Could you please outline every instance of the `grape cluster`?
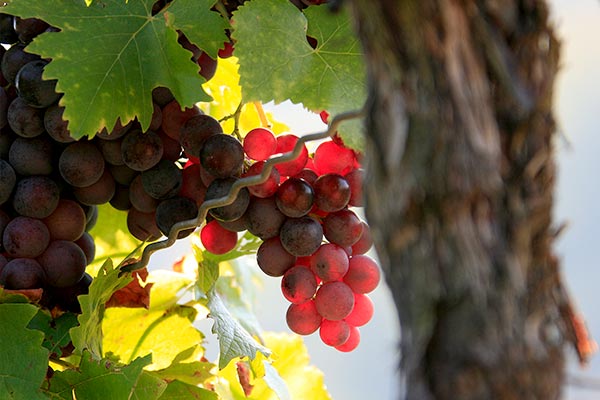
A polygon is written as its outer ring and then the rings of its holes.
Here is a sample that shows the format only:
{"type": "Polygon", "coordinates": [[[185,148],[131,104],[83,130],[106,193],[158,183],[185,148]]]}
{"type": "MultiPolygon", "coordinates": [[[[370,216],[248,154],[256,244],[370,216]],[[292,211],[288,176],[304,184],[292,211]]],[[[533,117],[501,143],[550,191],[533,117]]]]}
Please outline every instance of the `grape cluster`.
{"type": "MultiPolygon", "coordinates": [[[[274,165],[266,182],[243,189],[233,205],[208,211],[211,219],[202,229],[200,235],[202,243],[208,251],[218,254],[226,253],[236,246],[238,232],[246,230],[263,240],[257,252],[257,262],[262,271],[271,277],[282,277],[281,288],[284,297],[291,302],[286,317],[289,328],[297,334],[307,335],[319,330],[321,341],[342,351],[352,351],[360,343],[358,327],[367,323],[373,315],[373,306],[367,294],[376,288],[380,278],[378,265],[365,254],[372,245],[369,228],[351,208],[363,206],[361,188],[363,173],[355,153],[336,138],[320,143],[312,156],[305,147],[294,160],[274,165]]],[[[199,162],[202,176],[215,177],[218,171],[223,174],[210,183],[207,194],[214,185],[226,185],[218,195],[224,195],[239,176],[253,176],[261,173],[267,159],[276,154],[292,151],[299,137],[289,134],[275,136],[269,129],[257,128],[247,133],[242,143],[229,136],[216,162],[212,157],[217,153],[213,150],[205,151],[208,141],[201,150],[199,162]],[[244,158],[249,163],[246,171],[242,172],[244,158]]]]}
{"type": "MultiPolygon", "coordinates": [[[[153,92],[154,111],[150,128],[144,132],[136,119],[124,125],[119,122],[109,131],[105,129],[90,138],[76,140],[71,136],[59,102],[61,95],[55,91],[56,81],[42,79],[43,70],[48,61],[26,51],[26,45],[36,36],[53,28],[39,19],[23,19],[0,13],[0,42],[8,46],[0,48],[0,285],[8,289],[18,290],[43,288],[42,304],[49,308],[58,307],[65,310],[79,311],[78,295],[87,292],[92,279],[84,270],[95,257],[95,242],[88,232],[98,219],[98,205],[109,203],[116,209],[126,211],[128,229],[138,240],[151,241],[168,234],[175,222],[195,218],[207,188],[200,179],[199,169],[193,163],[185,164],[188,158],[197,158],[204,139],[215,134],[223,134],[219,123],[196,107],[182,109],[168,89],[156,88],[153,92]]],[[[209,80],[214,73],[216,61],[207,56],[180,34],[178,43],[192,52],[191,59],[199,64],[199,73],[209,80]]],[[[180,238],[192,232],[180,232],[180,238]]]]}

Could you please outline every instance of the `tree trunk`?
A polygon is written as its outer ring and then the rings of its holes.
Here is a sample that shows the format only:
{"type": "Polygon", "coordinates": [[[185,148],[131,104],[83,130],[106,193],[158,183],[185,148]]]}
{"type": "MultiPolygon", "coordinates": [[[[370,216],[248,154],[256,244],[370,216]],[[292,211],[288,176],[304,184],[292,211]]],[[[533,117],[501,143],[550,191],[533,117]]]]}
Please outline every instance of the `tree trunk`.
{"type": "Polygon", "coordinates": [[[555,234],[551,220],[555,174],[553,142],[555,127],[552,111],[554,81],[559,62],[559,47],[548,20],[548,7],[543,0],[349,0],[366,56],[370,91],[367,122],[367,149],[366,210],[388,285],[392,291],[401,324],[402,390],[405,399],[559,399],[564,378],[564,346],[572,337],[567,300],[552,247],[555,234]]]}

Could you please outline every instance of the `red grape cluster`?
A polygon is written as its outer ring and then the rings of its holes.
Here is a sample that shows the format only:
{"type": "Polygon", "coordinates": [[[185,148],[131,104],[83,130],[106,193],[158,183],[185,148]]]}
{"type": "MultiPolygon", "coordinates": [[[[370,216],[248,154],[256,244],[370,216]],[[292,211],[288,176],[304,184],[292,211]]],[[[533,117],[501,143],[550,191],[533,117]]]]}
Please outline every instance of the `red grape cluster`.
{"type": "MultiPolygon", "coordinates": [[[[233,249],[237,241],[237,233],[246,230],[263,240],[257,252],[258,266],[269,276],[282,277],[281,287],[284,297],[291,302],[286,317],[289,328],[298,334],[307,335],[319,330],[323,342],[342,351],[352,351],[359,343],[358,327],[368,323],[373,313],[373,306],[367,294],[376,288],[380,278],[378,265],[365,254],[372,245],[369,228],[350,207],[362,206],[361,186],[363,173],[354,151],[345,147],[338,138],[322,142],[311,156],[305,146],[296,159],[275,165],[264,183],[248,187],[232,206],[232,212],[210,211],[212,219],[201,229],[201,240],[207,250],[221,255],[233,249]]],[[[228,171],[241,172],[244,153],[250,164],[242,176],[253,176],[261,173],[267,159],[276,154],[292,151],[299,137],[289,134],[275,136],[269,129],[257,128],[247,133],[242,144],[235,143],[236,152],[228,151],[218,165],[237,158],[236,167],[228,171]]],[[[200,152],[200,171],[209,169],[209,161],[200,152]]],[[[236,178],[230,176],[225,179],[229,188],[236,178]]]]}

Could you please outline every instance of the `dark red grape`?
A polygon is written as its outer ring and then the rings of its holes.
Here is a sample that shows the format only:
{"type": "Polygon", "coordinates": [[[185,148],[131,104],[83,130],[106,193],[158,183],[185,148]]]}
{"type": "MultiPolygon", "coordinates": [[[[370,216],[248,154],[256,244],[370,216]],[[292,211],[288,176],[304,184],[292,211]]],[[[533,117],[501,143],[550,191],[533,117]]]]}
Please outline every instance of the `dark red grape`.
{"type": "MultiPolygon", "coordinates": [[[[178,222],[190,220],[196,218],[198,213],[198,207],[195,201],[184,197],[174,197],[160,202],[156,210],[156,223],[162,233],[166,236],[168,236],[173,226],[178,222]]],[[[177,238],[183,238],[190,235],[196,228],[191,228],[179,232],[177,238]]]]}
{"type": "Polygon", "coordinates": [[[0,158],[0,204],[4,204],[10,197],[16,184],[16,174],[12,166],[6,161],[0,158]]]}
{"type": "Polygon", "coordinates": [[[76,140],[70,135],[70,131],[68,129],[68,122],[62,118],[64,110],[64,108],[56,104],[46,108],[43,120],[44,126],[49,135],[56,141],[62,143],[70,143],[76,140]]]}
{"type": "MultiPolygon", "coordinates": [[[[209,212],[214,218],[223,221],[231,221],[240,218],[246,211],[250,201],[250,197],[247,188],[242,188],[239,192],[237,197],[231,204],[210,209],[209,212]]],[[[205,197],[205,201],[221,198],[227,196],[236,180],[235,178],[227,178],[223,179],[216,179],[211,183],[207,189],[205,197]]]]}
{"type": "Polygon", "coordinates": [[[277,206],[284,215],[291,217],[301,217],[309,213],[313,205],[314,193],[312,187],[304,180],[296,178],[289,178],[289,179],[280,184],[275,196],[277,206]]]}
{"type": "Polygon", "coordinates": [[[283,247],[281,243],[280,238],[277,236],[266,240],[261,244],[257,252],[257,261],[260,268],[267,275],[275,277],[283,276],[287,270],[294,266],[296,257],[287,252],[283,247]]]}
{"type": "Polygon", "coordinates": [[[362,186],[364,178],[364,169],[354,169],[348,173],[344,177],[350,186],[351,194],[349,204],[351,206],[360,207],[364,206],[364,200],[362,186]]]}
{"type": "Polygon", "coordinates": [[[286,313],[286,321],[289,328],[294,332],[300,335],[308,335],[316,331],[321,326],[322,318],[317,311],[313,299],[306,302],[301,304],[290,304],[286,313]]]}
{"type": "Polygon", "coordinates": [[[45,131],[44,122],[44,118],[45,110],[43,109],[32,107],[19,97],[16,97],[10,104],[7,113],[8,124],[13,131],[19,136],[29,138],[35,137],[40,135],[45,131]]]}
{"type": "Polygon", "coordinates": [[[347,254],[342,247],[332,243],[328,243],[320,246],[318,250],[311,256],[310,265],[314,273],[325,282],[338,280],[342,279],[348,270],[349,264],[349,259],[347,254]]]}
{"type": "Polygon", "coordinates": [[[38,108],[45,108],[53,104],[58,101],[61,95],[55,91],[57,80],[46,80],[42,79],[42,74],[48,62],[43,60],[36,60],[25,64],[18,72],[15,79],[15,84],[20,97],[30,106],[38,108]]]}
{"type": "Polygon", "coordinates": [[[156,217],[155,212],[145,213],[133,208],[128,211],[127,218],[127,226],[130,233],[139,240],[144,241],[152,241],[156,240],[162,236],[156,222],[156,217]]]}
{"type": "Polygon", "coordinates": [[[194,116],[186,121],[181,128],[180,133],[179,142],[188,156],[199,157],[202,146],[208,137],[219,134],[223,134],[222,128],[218,121],[209,115],[200,114],[194,116]]]}
{"type": "Polygon", "coordinates": [[[10,163],[16,172],[21,175],[50,175],[54,169],[54,142],[47,136],[41,135],[34,138],[25,138],[19,137],[15,139],[10,148],[8,159],[10,163]]]}
{"type": "Polygon", "coordinates": [[[12,257],[17,258],[34,258],[40,255],[46,248],[50,241],[50,235],[48,229],[44,223],[38,219],[19,216],[10,221],[4,230],[2,237],[2,242],[4,250],[12,257]]]}
{"type": "Polygon", "coordinates": [[[85,271],[87,260],[83,251],[78,245],[70,241],[60,240],[56,240],[51,242],[42,255],[38,257],[38,261],[42,267],[46,275],[46,280],[49,285],[56,287],[66,287],[74,285],[81,279],[85,271]]]}
{"type": "Polygon", "coordinates": [[[115,193],[116,183],[108,169],[105,169],[104,172],[98,181],[89,186],[83,187],[77,187],[73,188],[73,193],[76,199],[81,203],[87,205],[98,205],[108,203],[115,193]]]}
{"type": "Polygon", "coordinates": [[[298,304],[303,303],[313,298],[317,290],[317,281],[313,272],[307,266],[297,265],[287,270],[283,277],[281,283],[281,288],[283,296],[290,302],[298,304]]]}
{"type": "Polygon", "coordinates": [[[196,115],[202,114],[202,111],[196,106],[182,110],[180,105],[176,100],[172,100],[162,108],[162,129],[168,136],[177,141],[179,141],[181,128],[187,120],[196,115]]]}
{"type": "Polygon", "coordinates": [[[326,212],[333,212],[338,211],[346,207],[350,198],[351,193],[349,184],[340,174],[326,174],[321,176],[314,182],[313,187],[315,194],[315,203],[318,208],[319,209],[326,212]]]}
{"type": "MultiPolygon", "coordinates": [[[[257,197],[265,198],[273,196],[276,192],[279,186],[280,177],[279,173],[276,168],[271,168],[271,171],[266,181],[260,184],[249,186],[248,189],[251,194],[257,197]]],[[[265,164],[265,161],[260,161],[251,165],[243,176],[247,177],[259,175],[261,174],[265,164]]]]}
{"type": "Polygon", "coordinates": [[[366,222],[362,221],[361,223],[363,227],[361,235],[359,239],[356,243],[352,245],[352,254],[357,255],[364,254],[369,251],[373,244],[370,229],[366,222]]]}
{"type": "Polygon", "coordinates": [[[60,199],[56,209],[47,217],[43,220],[48,229],[50,235],[50,239],[55,240],[65,240],[74,241],[81,237],[84,232],[87,223],[85,213],[81,206],[76,201],[67,199],[60,199]]]}
{"type": "Polygon", "coordinates": [[[291,254],[298,256],[307,256],[312,254],[320,247],[323,237],[323,230],[321,224],[315,219],[308,216],[298,218],[288,218],[281,227],[280,232],[281,242],[284,248],[291,254]]]}
{"type": "Polygon", "coordinates": [[[17,184],[13,196],[12,203],[14,210],[23,216],[42,219],[48,217],[56,208],[58,204],[60,196],[60,192],[57,184],[50,178],[43,176],[32,176],[21,179],[17,184]]]}
{"type": "Polygon", "coordinates": [[[43,287],[46,283],[43,269],[36,260],[27,258],[15,258],[7,263],[0,274],[0,283],[7,289],[19,290],[24,289],[31,289],[43,287]]]}
{"type": "Polygon", "coordinates": [[[105,163],[101,152],[92,142],[86,141],[80,141],[68,145],[63,151],[60,156],[58,164],[59,170],[61,175],[66,182],[75,187],[86,187],[98,182],[104,173],[105,163]]]}
{"type": "Polygon", "coordinates": [[[358,216],[353,211],[346,209],[342,209],[342,210],[328,214],[323,221],[324,234],[327,240],[340,246],[345,247],[352,246],[360,239],[363,228],[362,222],[358,216]]]}
{"type": "Polygon", "coordinates": [[[107,140],[96,137],[94,141],[100,150],[105,160],[108,164],[115,165],[125,165],[123,158],[121,150],[122,139],[112,140],[107,140]]]}
{"type": "Polygon", "coordinates": [[[200,161],[204,169],[213,176],[217,178],[225,178],[233,176],[238,176],[242,170],[244,158],[244,152],[241,144],[236,138],[230,135],[222,134],[216,134],[207,138],[204,142],[199,154],[200,161]]]}
{"type": "Polygon", "coordinates": [[[254,235],[264,240],[277,236],[283,223],[285,222],[286,216],[277,208],[274,197],[266,198],[262,198],[252,197],[245,214],[247,221],[247,229],[254,235]]]}
{"type": "Polygon", "coordinates": [[[6,80],[12,84],[14,84],[18,71],[26,64],[32,61],[41,60],[40,56],[25,51],[25,45],[21,43],[16,43],[8,49],[2,58],[1,65],[2,74],[6,80]]]}
{"type": "Polygon", "coordinates": [[[315,297],[315,304],[320,315],[325,319],[333,321],[341,320],[347,317],[351,312],[354,306],[354,294],[351,288],[343,282],[339,281],[334,281],[330,282],[327,282],[320,286],[315,297]]]}
{"type": "Polygon", "coordinates": [[[144,171],[149,169],[158,163],[162,158],[164,149],[160,138],[158,134],[152,131],[143,132],[139,129],[132,129],[124,136],[121,148],[123,159],[125,164],[132,169],[138,171],[144,171]]]}

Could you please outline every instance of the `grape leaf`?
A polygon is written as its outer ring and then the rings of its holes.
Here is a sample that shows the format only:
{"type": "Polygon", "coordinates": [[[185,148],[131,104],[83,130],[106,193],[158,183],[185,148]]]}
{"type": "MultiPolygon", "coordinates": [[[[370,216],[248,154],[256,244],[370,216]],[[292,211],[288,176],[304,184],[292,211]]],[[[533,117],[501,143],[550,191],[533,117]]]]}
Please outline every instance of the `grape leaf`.
{"type": "Polygon", "coordinates": [[[94,358],[100,359],[103,353],[102,348],[102,322],[105,311],[105,304],[110,298],[114,292],[126,286],[131,280],[131,274],[125,274],[120,277],[120,270],[113,267],[112,262],[109,258],[104,264],[90,285],[88,294],[79,296],[79,300],[82,312],[78,319],[80,325],[70,330],[71,338],[76,351],[80,353],[87,349],[94,358]]]}
{"type": "Polygon", "coordinates": [[[218,400],[218,396],[215,392],[179,381],[172,381],[167,387],[164,393],[159,399],[162,400],[218,400]]]}
{"type": "Polygon", "coordinates": [[[216,0],[176,0],[170,4],[165,13],[169,25],[176,29],[183,31],[189,40],[207,53],[211,58],[216,59],[218,50],[223,47],[225,42],[229,40],[224,32],[230,25],[217,13],[210,10],[216,2],[216,0]]]}
{"type": "Polygon", "coordinates": [[[195,362],[175,363],[164,369],[158,371],[154,371],[155,375],[169,382],[176,380],[192,385],[200,385],[213,376],[211,370],[215,367],[212,363],[201,361],[193,361],[195,362]]]}
{"type": "MultiPolygon", "coordinates": [[[[326,110],[332,115],[361,108],[366,100],[366,83],[364,63],[359,41],[352,31],[352,24],[347,14],[343,12],[331,14],[325,6],[309,7],[303,14],[287,0],[259,0],[246,3],[234,13],[232,37],[236,40],[235,53],[239,60],[240,83],[245,101],[281,102],[288,99],[295,103],[301,103],[309,109],[316,112],[326,110]],[[307,40],[307,35],[317,40],[317,44],[314,50],[307,40]]],[[[339,131],[346,145],[358,149],[362,145],[361,122],[343,123],[339,131]]]]}
{"type": "MultiPolygon", "coordinates": [[[[204,79],[198,74],[199,66],[190,60],[190,52],[182,48],[177,41],[177,31],[168,25],[164,10],[153,16],[150,11],[155,0],[141,0],[125,2],[121,0],[104,0],[85,7],[82,2],[69,0],[12,0],[3,12],[23,17],[39,17],[62,31],[39,35],[27,48],[31,52],[53,59],[45,68],[44,75],[45,79],[58,79],[57,91],[64,94],[59,103],[65,107],[64,118],[69,121],[69,130],[75,138],[94,134],[106,126],[112,128],[117,120],[126,123],[137,116],[144,130],[149,127],[153,111],[151,96],[152,89],[158,86],[168,87],[182,106],[191,107],[195,102],[211,100],[200,87],[204,79]]],[[[185,17],[202,20],[203,7],[199,5],[182,10],[191,14],[185,17]]],[[[170,17],[177,16],[179,11],[175,10],[170,17]]]]}
{"type": "Polygon", "coordinates": [[[204,353],[200,345],[204,337],[193,325],[197,313],[194,308],[177,304],[177,293],[180,287],[175,281],[157,279],[153,272],[147,280],[153,283],[151,292],[149,309],[139,308],[127,308],[119,307],[106,309],[102,323],[102,329],[104,333],[103,348],[105,354],[111,353],[127,364],[133,359],[152,353],[152,364],[145,369],[155,370],[166,368],[171,364],[176,356],[188,348],[195,347],[196,351],[190,355],[198,357],[204,353]]]}
{"type": "Polygon", "coordinates": [[[43,346],[49,350],[51,354],[55,354],[61,357],[62,355],[62,348],[68,345],[71,341],[69,330],[77,325],[77,316],[72,313],[65,313],[53,319],[49,312],[40,309],[27,326],[32,329],[36,329],[42,331],[45,335],[43,343],[43,346]]]}
{"type": "MultiPolygon", "coordinates": [[[[87,350],[83,355],[78,369],[70,369],[63,371],[56,371],[48,386],[47,391],[68,400],[73,398],[90,400],[119,399],[130,399],[135,392],[139,399],[149,400],[157,399],[160,393],[152,395],[152,391],[142,391],[136,388],[143,371],[143,367],[151,363],[151,357],[138,358],[129,365],[122,365],[107,359],[96,360],[87,350]]],[[[155,380],[151,382],[145,379],[141,382],[156,384],[155,380]]]]}
{"type": "Polygon", "coordinates": [[[113,307],[149,308],[150,304],[150,291],[153,285],[153,283],[146,282],[148,275],[148,271],[146,267],[138,270],[132,271],[132,280],[129,284],[115,292],[111,297],[106,304],[106,308],[113,307]]]}
{"type": "Polygon", "coordinates": [[[218,337],[220,347],[219,362],[219,368],[221,369],[228,365],[230,361],[236,358],[247,356],[251,359],[256,358],[257,351],[267,356],[270,356],[270,351],[256,340],[231,314],[221,298],[213,289],[208,295],[208,302],[207,307],[210,312],[209,317],[215,321],[212,330],[218,337]]]}
{"type": "Polygon", "coordinates": [[[29,304],[0,304],[0,355],[0,387],[2,387],[3,398],[14,399],[46,399],[39,390],[46,374],[49,352],[41,345],[45,335],[41,331],[25,328],[38,310],[36,306],[29,304]]]}

